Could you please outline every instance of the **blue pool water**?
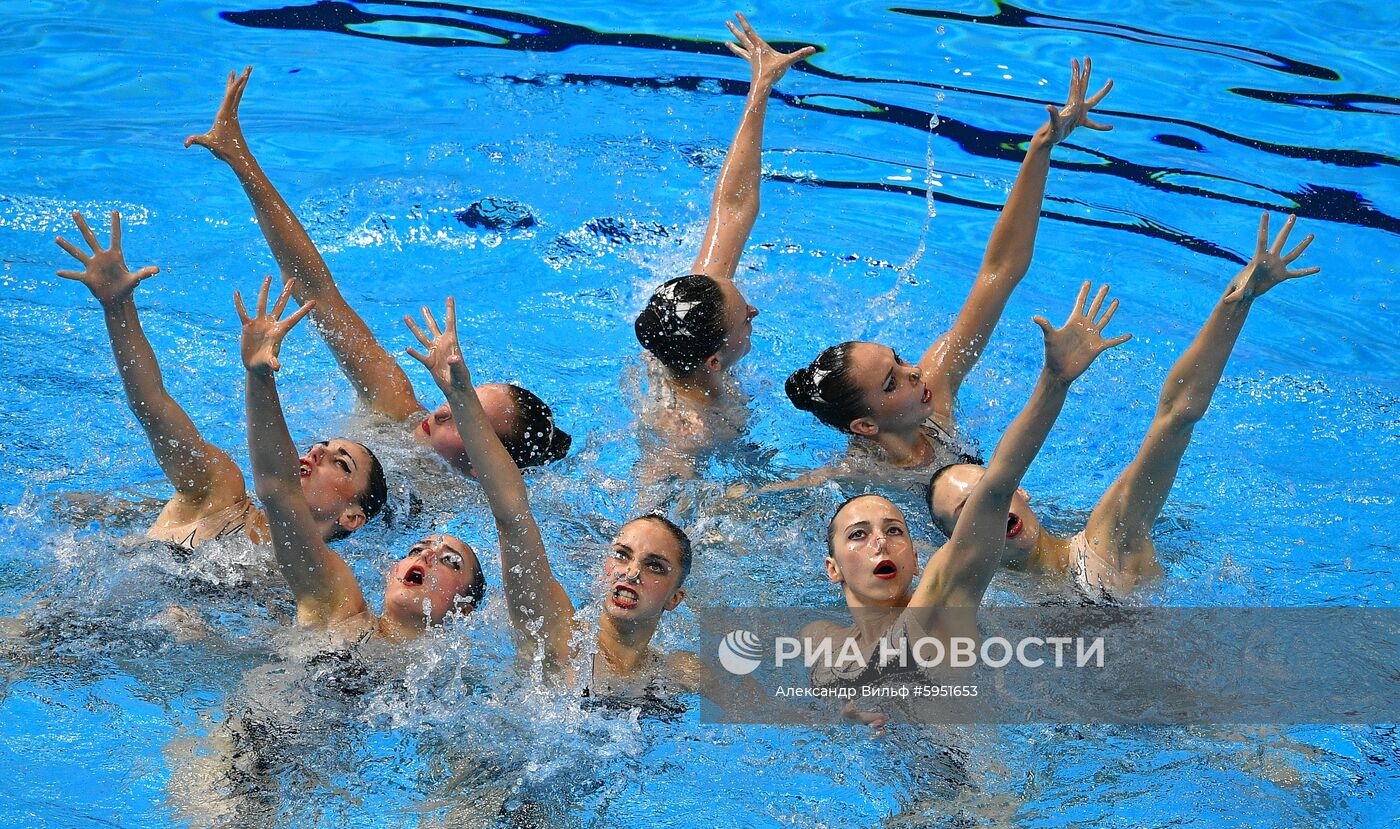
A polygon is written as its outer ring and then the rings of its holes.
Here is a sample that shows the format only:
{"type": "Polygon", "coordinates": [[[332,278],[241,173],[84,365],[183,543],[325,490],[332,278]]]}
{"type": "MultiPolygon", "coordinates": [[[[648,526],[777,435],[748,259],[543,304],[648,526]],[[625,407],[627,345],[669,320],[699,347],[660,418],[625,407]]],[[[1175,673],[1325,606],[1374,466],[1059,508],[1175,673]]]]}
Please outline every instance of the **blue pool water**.
{"type": "MultiPolygon", "coordinates": [[[[0,174],[0,355],[7,391],[0,412],[0,613],[10,615],[0,659],[0,826],[346,825],[1181,826],[1393,826],[1400,794],[1400,742],[1393,727],[1183,728],[1045,726],[899,729],[880,743],[855,730],[706,726],[696,713],[592,709],[513,685],[501,606],[438,635],[350,695],[328,688],[331,669],[295,658],[302,641],[277,626],[286,593],[245,550],[206,549],[187,562],[129,540],[151,513],[97,522],[55,505],[60,493],[98,493],[106,507],[166,494],[160,471],[124,403],[97,307],[81,287],[55,278],[71,210],[124,212],[128,263],[163,267],[137,294],[169,388],[211,440],[246,461],[233,289],[248,289],[274,267],[232,174],[182,138],[208,128],[228,70],[255,64],[242,121],[262,163],[319,243],[348,298],[394,351],[410,343],[399,317],[453,292],[477,377],[522,382],[549,400],[576,443],[570,458],[533,476],[532,491],[563,583],[582,598],[610,526],[664,499],[692,530],[700,551],[688,604],[827,605],[837,601],[821,572],[825,518],[843,495],[833,487],[718,508],[726,483],[786,478],[836,456],[844,441],[786,403],[781,379],[829,343],[870,337],[916,353],[946,328],[967,290],[1029,134],[1064,93],[1070,57],[1088,54],[1117,87],[1100,108],[1113,133],[1079,133],[1056,152],[1034,266],[961,395],[962,423],[988,449],[1026,397],[1041,357],[1030,315],[1058,316],[1081,279],[1110,282],[1123,303],[1114,326],[1138,335],[1083,380],[1026,482],[1054,526],[1070,526],[1134,453],[1166,372],[1250,250],[1259,210],[1292,211],[1317,239],[1305,258],[1324,273],[1272,292],[1253,314],[1157,529],[1166,577],[1133,598],[1148,605],[1393,605],[1400,568],[1394,529],[1400,438],[1400,309],[1395,10],[1362,3],[1057,3],[763,4],[742,9],[771,41],[822,47],[781,83],[766,133],[764,208],[739,276],[762,317],[739,378],[754,399],[747,445],[707,459],[706,481],[659,493],[637,487],[632,317],[658,281],[687,270],[747,80],[747,66],[721,47],[728,5],[601,2],[470,7],[452,2],[9,3],[0,14],[0,125],[11,138],[0,174]],[[197,782],[226,719],[252,710],[275,735],[275,748],[233,793],[202,798],[197,782]],[[534,225],[497,233],[457,218],[485,197],[524,205],[534,225]],[[209,633],[194,640],[160,618],[171,603],[195,609],[209,633]]],[[[283,395],[298,439],[356,431],[353,395],[317,339],[300,332],[284,348],[283,395]]],[[[395,525],[360,534],[342,546],[369,592],[421,526],[395,525]]],[[[493,535],[480,491],[464,486],[434,521],[474,542],[495,573],[493,535]]],[[[1003,573],[988,598],[999,605],[1034,601],[1035,586],[1003,573]]],[[[686,610],[661,626],[665,645],[685,648],[695,623],[686,610]]],[[[425,400],[437,399],[425,372],[409,368],[425,400]]]]}

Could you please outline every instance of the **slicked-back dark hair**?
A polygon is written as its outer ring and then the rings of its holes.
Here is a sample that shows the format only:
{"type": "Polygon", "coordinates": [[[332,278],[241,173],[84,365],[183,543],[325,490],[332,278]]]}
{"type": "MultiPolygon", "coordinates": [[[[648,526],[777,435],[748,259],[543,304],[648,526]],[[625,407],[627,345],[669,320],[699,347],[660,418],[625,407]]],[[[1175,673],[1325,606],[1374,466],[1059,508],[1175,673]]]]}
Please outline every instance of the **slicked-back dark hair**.
{"type": "Polygon", "coordinates": [[[851,363],[852,351],[859,342],[849,341],[825,349],[811,364],[792,373],[785,383],[786,394],[797,408],[813,413],[822,423],[849,434],[851,421],[871,414],[863,393],[855,383],[851,363]]]}
{"type": "Polygon", "coordinates": [[[473,610],[478,609],[483,601],[487,586],[484,570],[478,557],[473,549],[473,558],[476,564],[476,572],[472,580],[463,590],[461,594],[463,598],[469,602],[473,610]]]}
{"type": "Polygon", "coordinates": [[[656,290],[634,323],[634,330],[640,344],[652,354],[676,376],[690,375],[710,357],[722,349],[727,338],[724,295],[718,283],[711,277],[701,274],[692,274],[667,281],[656,290]]]}
{"type": "MultiPolygon", "coordinates": [[[[365,488],[355,496],[355,503],[364,511],[366,524],[382,512],[388,500],[388,487],[385,472],[381,463],[373,451],[363,444],[343,438],[338,438],[357,445],[365,451],[369,460],[367,471],[368,480],[365,488]]],[[[339,540],[347,537],[352,533],[342,528],[337,521],[333,528],[330,540],[339,540]]]]}
{"type": "Polygon", "coordinates": [[[502,436],[502,443],[518,467],[523,469],[548,463],[562,458],[567,454],[572,442],[571,436],[557,426],[552,410],[544,401],[532,392],[518,385],[506,384],[505,389],[515,413],[511,434],[502,436]]]}

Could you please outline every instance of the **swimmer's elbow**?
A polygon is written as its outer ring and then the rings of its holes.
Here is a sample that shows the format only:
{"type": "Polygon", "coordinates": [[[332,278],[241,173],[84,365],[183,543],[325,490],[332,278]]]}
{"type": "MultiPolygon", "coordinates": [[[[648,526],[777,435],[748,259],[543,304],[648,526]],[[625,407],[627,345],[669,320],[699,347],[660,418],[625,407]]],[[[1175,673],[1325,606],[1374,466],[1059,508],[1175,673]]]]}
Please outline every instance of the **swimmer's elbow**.
{"type": "Polygon", "coordinates": [[[723,189],[717,195],[715,206],[721,214],[720,218],[727,221],[747,219],[756,215],[760,207],[759,187],[744,184],[736,187],[723,189]]]}
{"type": "Polygon", "coordinates": [[[1165,392],[1160,399],[1155,419],[1158,423],[1168,428],[1179,431],[1191,429],[1204,417],[1209,406],[1210,399],[1209,395],[1192,395],[1188,392],[1173,390],[1165,392]]]}

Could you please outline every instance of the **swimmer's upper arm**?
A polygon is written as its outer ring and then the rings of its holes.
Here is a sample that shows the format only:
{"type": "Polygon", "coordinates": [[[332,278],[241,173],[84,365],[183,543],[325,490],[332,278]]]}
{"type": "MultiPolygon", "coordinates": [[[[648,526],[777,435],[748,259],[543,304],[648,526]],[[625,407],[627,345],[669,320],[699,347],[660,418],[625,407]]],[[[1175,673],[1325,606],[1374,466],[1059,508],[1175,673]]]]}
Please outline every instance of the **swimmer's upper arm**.
{"type": "Polygon", "coordinates": [[[1181,461],[1192,437],[1193,425],[1173,423],[1160,417],[1155,419],[1136,456],[1103,495],[1095,506],[1086,525],[1085,536],[1092,541],[1097,552],[1117,558],[1140,550],[1143,544],[1151,544],[1151,529],[1162,509],[1174,483],[1181,461]]]}

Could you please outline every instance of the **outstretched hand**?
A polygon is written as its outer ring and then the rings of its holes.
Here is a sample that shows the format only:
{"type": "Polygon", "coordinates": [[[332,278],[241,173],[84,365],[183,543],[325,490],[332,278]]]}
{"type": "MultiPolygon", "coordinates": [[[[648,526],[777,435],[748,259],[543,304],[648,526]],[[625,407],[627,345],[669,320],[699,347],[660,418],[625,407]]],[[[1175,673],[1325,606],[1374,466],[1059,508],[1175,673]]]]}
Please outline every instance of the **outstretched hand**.
{"type": "Polygon", "coordinates": [[[1101,89],[1086,100],[1086,96],[1092,69],[1092,60],[1085,56],[1082,73],[1078,60],[1072,60],[1072,77],[1066,104],[1058,110],[1052,105],[1045,106],[1049,117],[1048,127],[1051,144],[1057,144],[1065,140],[1079,126],[1100,131],[1113,130],[1112,126],[1099,123],[1088,118],[1090,111],[1106,96],[1113,86],[1113,81],[1109,80],[1101,89]]]}
{"type": "Polygon", "coordinates": [[[790,67],[818,51],[813,47],[804,47],[792,53],[782,53],[775,50],[757,34],[742,14],[736,14],[739,25],[727,20],[726,25],[738,43],[726,42],[726,46],[734,53],[750,63],[753,86],[762,86],[771,89],[790,67]]]}
{"type": "Polygon", "coordinates": [[[1086,304],[1091,286],[1090,281],[1085,281],[1080,288],[1074,309],[1063,327],[1055,330],[1045,318],[1037,316],[1032,319],[1043,331],[1045,344],[1046,368],[1054,377],[1067,384],[1078,378],[1100,354],[1131,339],[1132,334],[1124,334],[1111,339],[1105,339],[1102,332],[1117,310],[1118,300],[1114,299],[1100,317],[1100,311],[1109,289],[1109,285],[1102,285],[1086,312],[1086,304]]]}
{"type": "Polygon", "coordinates": [[[111,233],[109,247],[104,249],[80,212],[74,211],[73,217],[78,229],[92,251],[90,255],[61,236],[55,237],[55,242],[84,266],[85,271],[57,270],[57,276],[78,281],[85,285],[103,306],[117,303],[129,297],[140,282],[159,272],[159,267],[148,266],[131,273],[125,263],[121,247],[121,223],[119,211],[113,210],[111,214],[111,233]]]}
{"type": "Polygon", "coordinates": [[[1290,215],[1274,240],[1272,246],[1268,245],[1269,227],[1269,214],[1266,210],[1261,217],[1254,256],[1241,272],[1232,281],[1223,299],[1226,303],[1236,303],[1262,295],[1276,285],[1288,280],[1317,273],[1322,269],[1316,266],[1293,270],[1287,269],[1307,248],[1315,237],[1309,233],[1302,242],[1286,254],[1282,254],[1283,248],[1294,225],[1296,216],[1290,215]]]}
{"type": "Polygon", "coordinates": [[[264,376],[269,376],[280,369],[279,353],[282,342],[288,332],[315,307],[315,301],[309,301],[301,306],[284,320],[280,318],[291,297],[296,280],[287,280],[271,312],[267,312],[267,303],[272,276],[267,276],[262,284],[254,316],[248,315],[238,290],[234,295],[236,308],[242,324],[241,355],[246,369],[251,373],[264,376]]]}
{"type": "Polygon", "coordinates": [[[406,349],[408,354],[424,365],[430,372],[438,386],[446,393],[472,388],[471,377],[463,359],[457,335],[454,298],[448,297],[446,301],[445,325],[440,328],[430,310],[425,305],[421,310],[428,333],[419,328],[410,315],[405,315],[403,320],[418,340],[427,350],[426,354],[411,348],[406,349]]]}
{"type": "Polygon", "coordinates": [[[246,149],[247,145],[238,120],[238,109],[253,67],[248,66],[240,76],[231,71],[228,76],[225,94],[214,120],[213,125],[207,133],[188,136],[183,143],[186,148],[196,144],[206,147],[218,158],[225,159],[246,149]]]}

